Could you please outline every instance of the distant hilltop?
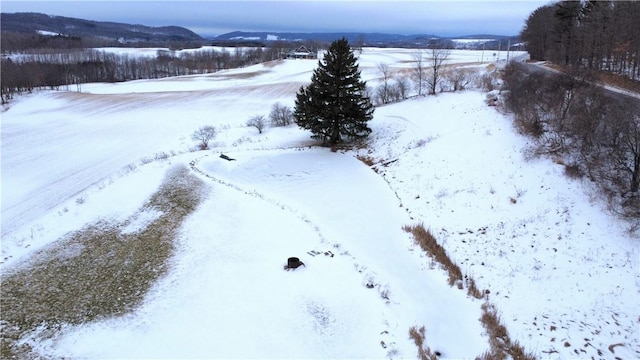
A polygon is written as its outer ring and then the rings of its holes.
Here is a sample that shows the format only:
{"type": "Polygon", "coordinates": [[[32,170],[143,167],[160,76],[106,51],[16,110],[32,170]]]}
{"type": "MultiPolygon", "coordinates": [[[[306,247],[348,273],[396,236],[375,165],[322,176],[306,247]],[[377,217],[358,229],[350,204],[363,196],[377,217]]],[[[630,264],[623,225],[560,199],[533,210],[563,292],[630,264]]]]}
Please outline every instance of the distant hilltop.
{"type": "Polygon", "coordinates": [[[36,35],[44,35],[86,38],[98,38],[117,41],[124,43],[177,41],[181,42],[198,41],[204,41],[202,37],[190,30],[177,26],[154,27],[113,22],[102,22],[58,16],[54,16],[38,13],[1,13],[0,18],[0,31],[36,35]]]}
{"type": "Polygon", "coordinates": [[[518,36],[482,35],[474,35],[451,37],[444,37],[435,35],[423,34],[407,35],[383,33],[337,32],[328,33],[318,32],[303,33],[299,32],[253,32],[235,31],[207,38],[216,43],[222,44],[226,42],[243,42],[266,43],[277,41],[290,42],[304,42],[311,41],[330,42],[345,37],[353,45],[359,46],[386,47],[392,46],[399,47],[424,47],[434,43],[445,44],[452,48],[479,49],[485,48],[489,49],[493,48],[498,49],[501,45],[506,46],[510,41],[512,45],[519,43],[518,36]]]}
{"type": "Polygon", "coordinates": [[[147,46],[192,47],[207,45],[238,46],[267,46],[275,41],[290,42],[310,42],[329,43],[343,37],[347,38],[353,46],[422,48],[436,44],[450,48],[467,49],[505,49],[509,45],[519,44],[518,36],[482,35],[475,35],[448,37],[426,34],[407,35],[383,33],[345,32],[256,32],[235,31],[215,36],[203,37],[188,29],[178,26],[155,27],[113,22],[104,22],[35,13],[1,13],[0,18],[0,29],[3,34],[12,34],[12,36],[3,36],[2,50],[9,50],[30,47],[54,46],[59,47],[90,47],[127,45],[140,47],[147,46]]]}

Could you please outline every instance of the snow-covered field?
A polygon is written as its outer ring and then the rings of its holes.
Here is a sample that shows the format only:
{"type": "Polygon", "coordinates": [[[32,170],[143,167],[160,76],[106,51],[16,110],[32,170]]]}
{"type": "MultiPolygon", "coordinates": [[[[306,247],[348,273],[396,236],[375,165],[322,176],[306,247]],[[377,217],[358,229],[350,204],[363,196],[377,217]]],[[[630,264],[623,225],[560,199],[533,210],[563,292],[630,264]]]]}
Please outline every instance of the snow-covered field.
{"type": "MultiPolygon", "coordinates": [[[[584,185],[563,175],[563,167],[547,159],[525,160],[526,139],[514,133],[509,117],[484,104],[484,93],[472,91],[412,99],[376,109],[368,148],[336,152],[311,145],[309,134],[294,127],[268,129],[262,134],[244,124],[253,115],[267,115],[273,102],[293,106],[296,90],[309,82],[317,61],[293,59],[205,75],[111,84],[87,84],[79,92],[42,92],[15,99],[2,115],[2,272],[10,270],[36,250],[98,219],[139,219],[133,226],[143,227],[157,214],[140,212],[141,205],[158,188],[166,170],[183,163],[210,186],[209,196],[181,227],[169,273],[155,285],[140,308],[125,317],[63,328],[56,337],[43,339],[36,334],[24,340],[46,356],[84,358],[415,358],[417,349],[408,335],[409,327],[425,325],[427,345],[451,359],[472,359],[490,348],[479,319],[482,301],[468,297],[466,292],[447,286],[447,276],[415,245],[401,226],[425,223],[465,273],[472,275],[481,289],[489,289],[489,301],[496,304],[512,337],[541,359],[640,357],[640,240],[629,233],[625,224],[606,214],[584,185]],[[191,132],[204,125],[214,125],[219,131],[210,151],[192,152],[191,132]],[[306,266],[292,271],[282,270],[288,256],[299,256],[306,266]],[[367,156],[379,162],[373,171],[355,156],[367,156]],[[230,162],[218,158],[222,152],[238,160],[230,162]]],[[[375,86],[379,81],[378,63],[385,63],[395,70],[410,69],[414,51],[399,49],[367,49],[359,56],[363,77],[375,86]]],[[[481,52],[455,51],[449,62],[469,66],[480,61],[481,52]]]]}

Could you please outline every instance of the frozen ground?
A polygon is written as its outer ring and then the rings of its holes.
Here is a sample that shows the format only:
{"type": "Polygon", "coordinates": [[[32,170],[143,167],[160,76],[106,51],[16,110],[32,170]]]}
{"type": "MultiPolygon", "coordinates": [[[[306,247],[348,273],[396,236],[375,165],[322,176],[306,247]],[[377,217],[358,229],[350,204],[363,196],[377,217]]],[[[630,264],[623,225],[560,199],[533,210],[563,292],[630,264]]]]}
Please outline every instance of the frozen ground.
{"type": "MultiPolygon", "coordinates": [[[[638,239],[629,235],[624,224],[607,215],[582,183],[564,178],[562,166],[547,160],[524,160],[525,139],[514,133],[508,117],[485,105],[483,93],[472,91],[410,100],[376,109],[369,148],[335,152],[310,146],[309,135],[295,127],[271,128],[261,135],[243,124],[253,115],[266,115],[275,101],[292,106],[296,89],[308,82],[317,62],[300,60],[277,62],[207,75],[123,83],[83,85],[82,92],[43,92],[19,98],[2,114],[2,271],[8,271],[35,250],[97,219],[139,219],[122,232],[136,231],[157,214],[140,212],[140,206],[158,187],[166,170],[177,164],[189,164],[211,186],[210,198],[182,225],[170,271],[151,291],[141,308],[126,317],[64,328],[56,337],[44,340],[36,334],[26,340],[44,355],[98,358],[177,357],[258,358],[413,358],[417,352],[408,335],[409,326],[426,326],[427,344],[447,358],[474,358],[489,348],[479,320],[481,302],[446,284],[446,275],[424,256],[400,227],[421,222],[428,226],[462,269],[473,276],[481,289],[490,289],[489,300],[497,305],[512,336],[541,359],[640,357],[640,288],[638,239]],[[195,143],[188,136],[199,127],[211,124],[220,130],[211,152],[187,152],[195,143]],[[288,256],[300,256],[306,266],[295,271],[282,270],[288,256]],[[359,154],[377,160],[376,173],[354,157],[359,154]],[[216,156],[222,151],[238,160],[229,163],[216,156]]],[[[365,49],[360,59],[363,76],[374,86],[378,80],[377,64],[386,63],[398,71],[410,67],[413,51],[394,49],[365,49]]],[[[479,52],[454,52],[451,63],[477,64],[479,52]]]]}

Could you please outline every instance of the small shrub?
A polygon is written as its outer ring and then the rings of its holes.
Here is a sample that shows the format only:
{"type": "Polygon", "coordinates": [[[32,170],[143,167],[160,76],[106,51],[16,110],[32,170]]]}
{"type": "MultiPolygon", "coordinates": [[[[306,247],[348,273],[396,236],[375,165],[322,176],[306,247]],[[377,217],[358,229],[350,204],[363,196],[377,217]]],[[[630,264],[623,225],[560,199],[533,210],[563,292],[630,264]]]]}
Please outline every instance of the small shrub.
{"type": "Polygon", "coordinates": [[[149,157],[144,157],[140,159],[140,163],[143,165],[149,164],[150,163],[154,161],[154,159],[149,157]]]}
{"type": "Polygon", "coordinates": [[[517,130],[520,134],[527,135],[537,139],[544,135],[544,126],[542,122],[538,117],[538,116],[532,113],[528,113],[530,114],[516,115],[515,118],[514,123],[517,130]]]}
{"type": "Polygon", "coordinates": [[[492,91],[492,92],[487,93],[485,100],[486,104],[489,106],[497,106],[499,98],[498,99],[498,94],[492,91]]]}
{"type": "Polygon", "coordinates": [[[379,292],[380,297],[388,302],[390,299],[390,289],[386,286],[383,288],[379,288],[378,292],[379,292]]]}
{"type": "Polygon", "coordinates": [[[169,158],[171,156],[168,153],[164,152],[158,152],[160,153],[156,153],[154,157],[156,161],[157,160],[165,160],[169,158]]]}
{"type": "Polygon", "coordinates": [[[437,136],[428,136],[428,137],[421,139],[415,140],[410,147],[413,148],[423,147],[427,144],[428,144],[434,140],[437,139],[437,136]]]}
{"type": "Polygon", "coordinates": [[[292,109],[280,103],[275,103],[272,107],[269,115],[269,119],[272,126],[277,127],[282,127],[290,125],[294,122],[294,117],[292,109]]]}
{"type": "Polygon", "coordinates": [[[492,91],[496,88],[494,82],[496,78],[496,76],[494,72],[489,72],[491,73],[486,73],[479,77],[478,76],[479,87],[484,91],[492,91]]]}
{"type": "Polygon", "coordinates": [[[232,144],[233,147],[237,147],[245,143],[250,143],[252,142],[251,138],[244,136],[234,141],[232,144]]]}
{"type": "Polygon", "coordinates": [[[564,168],[564,174],[568,177],[574,179],[579,179],[583,177],[584,177],[584,173],[580,166],[579,165],[575,163],[570,163],[572,164],[566,164],[564,168]]]}
{"type": "Polygon", "coordinates": [[[127,174],[136,170],[137,168],[137,166],[133,163],[131,163],[127,165],[121,170],[122,175],[123,174],[127,174]]]}

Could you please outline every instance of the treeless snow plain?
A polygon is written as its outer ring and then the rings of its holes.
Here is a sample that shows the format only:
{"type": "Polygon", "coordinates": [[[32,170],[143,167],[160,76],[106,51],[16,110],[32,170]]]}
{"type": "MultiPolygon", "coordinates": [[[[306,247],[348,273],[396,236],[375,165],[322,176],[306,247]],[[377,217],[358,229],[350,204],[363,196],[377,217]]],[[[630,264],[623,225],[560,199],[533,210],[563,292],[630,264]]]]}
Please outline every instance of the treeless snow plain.
{"type": "MultiPolygon", "coordinates": [[[[627,230],[627,225],[607,214],[586,184],[563,176],[563,166],[546,159],[526,160],[527,140],[514,132],[510,117],[487,105],[480,90],[411,99],[378,108],[371,124],[373,131],[366,148],[336,151],[314,146],[308,134],[295,127],[269,128],[262,134],[244,124],[251,116],[266,115],[275,101],[292,107],[297,89],[309,82],[317,61],[292,59],[211,74],[113,84],[85,84],[79,92],[40,92],[15,99],[2,115],[2,272],[26,262],[33,251],[97,220],[137,219],[121,231],[136,232],[159,215],[140,207],[159,186],[167,169],[185,164],[210,187],[209,196],[180,228],[169,272],[151,289],[141,307],[126,316],[63,328],[52,338],[35,331],[23,340],[43,356],[78,358],[414,358],[418,351],[408,335],[410,326],[426,326],[426,344],[447,359],[472,359],[490,349],[480,321],[482,302],[447,284],[447,275],[412,242],[401,226],[422,223],[431,230],[452,257],[497,306],[512,338],[542,359],[640,357],[640,287],[638,239],[627,230]],[[204,125],[213,125],[220,131],[209,151],[192,152],[191,132],[204,125]],[[283,271],[288,256],[298,256],[306,265],[293,271],[283,271]],[[376,160],[371,167],[356,159],[358,155],[376,160]],[[220,152],[237,159],[231,162],[218,158],[220,152]]],[[[359,58],[363,77],[373,88],[380,82],[377,64],[384,63],[398,73],[410,69],[415,49],[365,49],[359,58]]],[[[455,51],[449,62],[486,71],[479,51],[455,51]]]]}

